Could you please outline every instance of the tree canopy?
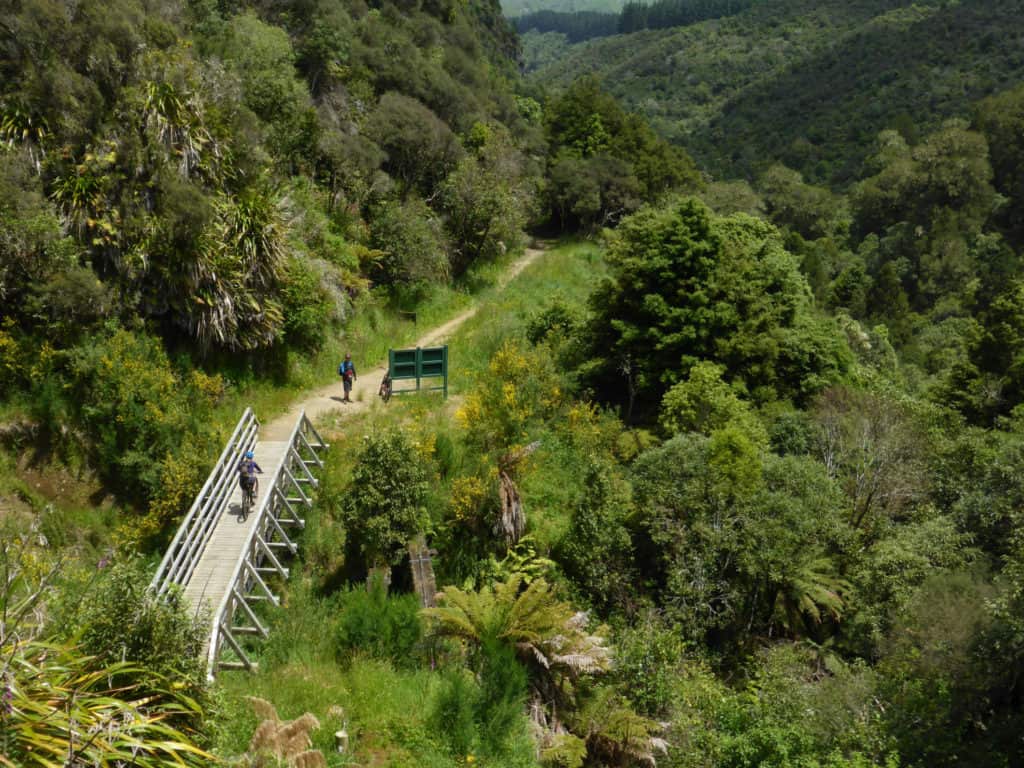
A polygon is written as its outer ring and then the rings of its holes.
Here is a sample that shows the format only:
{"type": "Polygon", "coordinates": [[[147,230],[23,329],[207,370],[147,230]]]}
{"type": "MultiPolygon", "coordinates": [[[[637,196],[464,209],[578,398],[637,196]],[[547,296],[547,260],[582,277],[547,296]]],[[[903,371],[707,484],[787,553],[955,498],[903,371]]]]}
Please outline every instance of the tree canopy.
{"type": "Polygon", "coordinates": [[[609,246],[610,276],[592,297],[588,375],[608,398],[620,403],[634,386],[638,397],[648,401],[675,383],[700,361],[715,361],[755,399],[784,398],[806,399],[843,373],[850,361],[843,341],[830,321],[818,316],[795,258],[785,250],[778,232],[771,225],[742,214],[718,218],[696,199],[684,199],[662,207],[647,207],[624,221],[612,236],[609,246]]]}

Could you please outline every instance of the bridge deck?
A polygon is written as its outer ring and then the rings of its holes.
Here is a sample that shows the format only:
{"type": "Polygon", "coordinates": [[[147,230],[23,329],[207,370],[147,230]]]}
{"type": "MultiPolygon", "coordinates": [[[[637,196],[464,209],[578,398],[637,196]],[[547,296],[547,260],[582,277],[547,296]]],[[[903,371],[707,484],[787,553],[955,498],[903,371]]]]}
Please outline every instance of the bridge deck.
{"type": "Polygon", "coordinates": [[[272,488],[272,478],[291,445],[288,441],[275,442],[257,442],[254,449],[255,459],[265,473],[260,479],[256,503],[244,523],[239,521],[238,514],[241,508],[241,489],[236,485],[227,507],[221,515],[210,539],[184,591],[184,596],[195,611],[215,610],[230,587],[232,578],[241,553],[252,529],[257,523],[259,517],[256,513],[272,488]]]}

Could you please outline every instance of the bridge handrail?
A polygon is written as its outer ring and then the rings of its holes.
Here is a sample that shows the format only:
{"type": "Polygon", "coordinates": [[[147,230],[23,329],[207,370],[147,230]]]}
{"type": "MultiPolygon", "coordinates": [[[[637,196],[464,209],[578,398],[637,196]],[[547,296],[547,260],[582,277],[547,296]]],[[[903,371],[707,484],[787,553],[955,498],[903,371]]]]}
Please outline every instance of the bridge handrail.
{"type": "Polygon", "coordinates": [[[255,444],[259,424],[251,408],[246,408],[213,469],[194,501],[167,550],[150,584],[150,588],[160,595],[164,594],[173,583],[183,586],[187,584],[212,534],[220,515],[229,502],[237,477],[237,466],[244,452],[251,449],[255,444]]]}
{"type": "Polygon", "coordinates": [[[286,470],[296,455],[301,460],[300,439],[307,447],[326,449],[327,447],[303,410],[300,414],[288,440],[288,447],[273,472],[271,481],[256,513],[257,517],[241,550],[226,591],[212,616],[212,627],[207,650],[208,654],[207,673],[212,680],[223,641],[222,625],[230,627],[237,595],[245,593],[247,576],[246,563],[258,549],[256,545],[258,538],[265,536],[265,530],[277,523],[268,519],[280,505],[275,503],[276,499],[275,488],[282,497],[287,495],[282,487],[286,479],[286,470]],[[307,433],[315,438],[315,446],[304,438],[307,433]]]}

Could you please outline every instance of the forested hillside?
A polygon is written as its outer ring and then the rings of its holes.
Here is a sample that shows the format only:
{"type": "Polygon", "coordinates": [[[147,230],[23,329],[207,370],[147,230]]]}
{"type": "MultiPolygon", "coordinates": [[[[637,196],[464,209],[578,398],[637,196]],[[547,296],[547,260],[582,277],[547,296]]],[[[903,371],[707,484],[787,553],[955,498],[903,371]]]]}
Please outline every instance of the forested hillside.
{"type": "Polygon", "coordinates": [[[242,7],[227,12],[205,5],[147,7],[127,0],[114,13],[89,4],[19,3],[5,18],[0,77],[0,211],[0,341],[3,393],[31,436],[55,440],[56,451],[89,459],[125,503],[148,507],[151,527],[160,528],[200,480],[216,439],[205,426],[209,409],[232,401],[240,386],[287,382],[324,352],[336,353],[335,333],[375,312],[413,304],[521,244],[527,223],[590,227],[613,222],[670,189],[696,189],[700,179],[691,161],[602,93],[591,90],[541,103],[516,91],[515,34],[492,5],[367,8],[327,2],[300,11],[286,4],[242,7]],[[132,402],[162,400],[159,411],[115,415],[132,402]],[[583,135],[594,111],[609,129],[595,140],[583,135]],[[547,115],[559,126],[545,131],[547,115]]]}
{"type": "Polygon", "coordinates": [[[521,33],[534,31],[540,33],[556,32],[564,35],[570,43],[576,43],[593,38],[619,34],[626,34],[647,29],[660,29],[685,26],[709,19],[715,19],[737,14],[750,7],[755,0],[658,0],[654,3],[628,2],[619,13],[584,10],[557,11],[551,10],[535,10],[515,16],[513,20],[517,30],[521,33]]]}
{"type": "Polygon", "coordinates": [[[871,139],[883,128],[898,128],[913,140],[951,116],[970,117],[973,102],[1020,81],[1023,69],[1019,2],[984,1],[911,3],[888,0],[859,0],[855,2],[807,2],[803,0],[777,0],[757,4],[737,15],[676,29],[607,38],[580,44],[559,55],[543,57],[532,78],[558,87],[580,75],[594,73],[624,104],[647,115],[660,133],[690,150],[707,170],[724,177],[753,177],[780,160],[815,181],[841,185],[857,174],[871,139]]]}
{"type": "MultiPolygon", "coordinates": [[[[1024,765],[1024,92],[1012,3],[708,2],[701,7],[733,16],[584,44],[531,81],[518,75],[519,40],[495,2],[304,0],[238,2],[0,0],[0,765],[468,768],[1013,768],[1024,765]],[[265,431],[318,398],[316,425],[330,446],[305,485],[293,541],[248,571],[256,598],[216,680],[207,679],[208,615],[176,586],[159,598],[146,585],[243,409],[253,406],[265,431]],[[369,374],[391,348],[438,343],[450,344],[450,398],[421,391],[378,401],[369,374]],[[338,360],[349,351],[360,371],[352,400],[336,406],[338,360]],[[438,590],[419,590],[431,568],[438,590]]],[[[214,522],[245,532],[228,505],[214,522]]]]}
{"type": "Polygon", "coordinates": [[[570,13],[581,12],[616,13],[623,7],[624,0],[506,0],[500,4],[506,16],[513,18],[526,14],[547,11],[570,13]]]}

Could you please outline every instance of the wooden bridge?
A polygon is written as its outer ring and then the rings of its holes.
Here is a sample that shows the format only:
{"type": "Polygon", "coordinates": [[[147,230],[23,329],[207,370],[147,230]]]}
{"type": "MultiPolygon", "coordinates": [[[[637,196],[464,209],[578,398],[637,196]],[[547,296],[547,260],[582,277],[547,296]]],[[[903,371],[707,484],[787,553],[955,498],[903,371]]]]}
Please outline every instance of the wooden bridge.
{"type": "Polygon", "coordinates": [[[259,441],[259,424],[250,408],[245,411],[218,461],[177,532],[150,585],[158,596],[178,587],[189,605],[200,615],[208,617],[207,674],[212,678],[218,669],[233,668],[253,669],[256,665],[247,654],[240,639],[247,634],[266,638],[268,631],[259,618],[258,603],[280,604],[270,585],[273,577],[288,578],[287,557],[295,553],[294,531],[304,528],[303,510],[312,506],[312,491],[318,484],[315,474],[323,465],[321,454],[328,448],[303,411],[299,416],[289,439],[282,441],[259,441]],[[245,521],[240,520],[241,500],[237,468],[247,450],[254,451],[256,460],[265,473],[260,476],[256,503],[245,521]]]}

